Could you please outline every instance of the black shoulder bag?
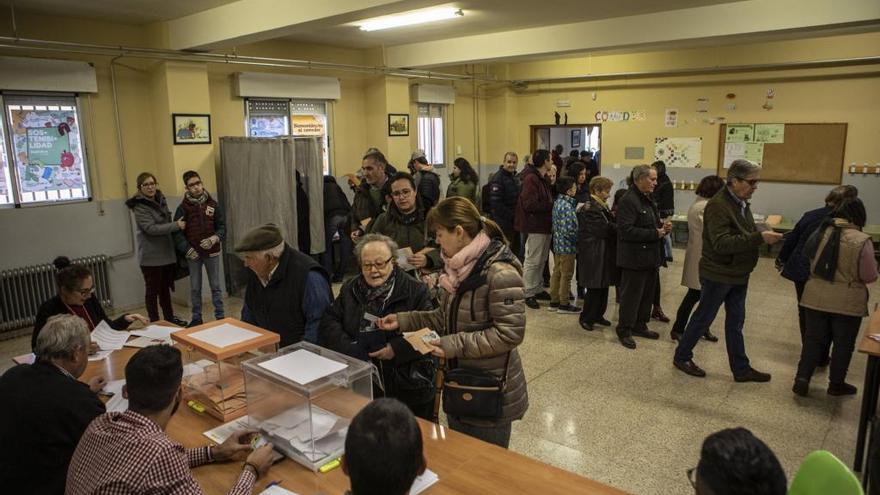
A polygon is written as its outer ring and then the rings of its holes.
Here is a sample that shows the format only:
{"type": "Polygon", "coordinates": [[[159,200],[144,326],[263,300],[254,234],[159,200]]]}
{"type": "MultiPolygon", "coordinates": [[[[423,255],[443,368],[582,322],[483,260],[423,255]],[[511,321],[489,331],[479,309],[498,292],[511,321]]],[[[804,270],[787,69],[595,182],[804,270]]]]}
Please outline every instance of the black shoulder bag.
{"type": "Polygon", "coordinates": [[[497,419],[501,416],[505,386],[507,381],[510,355],[509,351],[505,363],[504,377],[500,379],[488,371],[484,370],[455,367],[448,370],[445,375],[443,385],[443,410],[448,416],[461,417],[471,417],[492,420],[497,419]]]}

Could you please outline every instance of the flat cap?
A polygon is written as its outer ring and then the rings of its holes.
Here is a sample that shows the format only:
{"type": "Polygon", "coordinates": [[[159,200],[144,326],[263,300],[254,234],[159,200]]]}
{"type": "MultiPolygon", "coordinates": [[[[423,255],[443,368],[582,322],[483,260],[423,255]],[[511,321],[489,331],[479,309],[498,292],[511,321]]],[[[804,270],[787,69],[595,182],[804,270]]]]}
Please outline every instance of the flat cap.
{"type": "Polygon", "coordinates": [[[247,232],[239,243],[235,247],[235,252],[245,252],[262,251],[276,247],[284,241],[280,230],[275,224],[269,223],[254,228],[247,232]]]}

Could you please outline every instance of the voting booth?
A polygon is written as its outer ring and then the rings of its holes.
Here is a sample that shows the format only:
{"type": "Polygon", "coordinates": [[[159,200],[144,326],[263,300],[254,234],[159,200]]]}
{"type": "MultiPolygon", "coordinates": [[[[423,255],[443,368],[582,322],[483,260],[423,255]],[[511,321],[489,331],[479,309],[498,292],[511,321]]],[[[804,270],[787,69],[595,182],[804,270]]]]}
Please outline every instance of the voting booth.
{"type": "Polygon", "coordinates": [[[258,429],[263,437],[287,456],[314,471],[342,455],[347,431],[352,418],[372,400],[372,364],[305,342],[301,342],[286,347],[275,353],[260,356],[243,362],[248,414],[250,427],[258,429]]]}
{"type": "Polygon", "coordinates": [[[280,335],[232,318],[218,320],[171,333],[171,339],[179,344],[183,351],[185,375],[182,381],[184,388],[184,400],[192,408],[207,413],[225,423],[247,414],[245,392],[245,382],[240,363],[252,353],[273,353],[277,350],[280,339],[280,335]]]}

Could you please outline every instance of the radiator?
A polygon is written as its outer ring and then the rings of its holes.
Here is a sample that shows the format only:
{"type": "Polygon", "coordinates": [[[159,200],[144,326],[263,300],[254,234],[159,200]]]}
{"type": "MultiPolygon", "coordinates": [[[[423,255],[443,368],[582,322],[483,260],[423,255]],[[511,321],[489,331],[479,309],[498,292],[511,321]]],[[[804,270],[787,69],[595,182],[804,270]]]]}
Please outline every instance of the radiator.
{"type": "MultiPolygon", "coordinates": [[[[55,277],[56,270],[53,264],[48,263],[0,271],[0,340],[12,337],[20,333],[11,331],[33,325],[37,311],[42,303],[58,293],[55,277]]],[[[111,306],[110,287],[108,273],[109,258],[103,254],[70,260],[75,264],[85,265],[92,273],[95,290],[93,296],[105,307],[111,306]]]]}

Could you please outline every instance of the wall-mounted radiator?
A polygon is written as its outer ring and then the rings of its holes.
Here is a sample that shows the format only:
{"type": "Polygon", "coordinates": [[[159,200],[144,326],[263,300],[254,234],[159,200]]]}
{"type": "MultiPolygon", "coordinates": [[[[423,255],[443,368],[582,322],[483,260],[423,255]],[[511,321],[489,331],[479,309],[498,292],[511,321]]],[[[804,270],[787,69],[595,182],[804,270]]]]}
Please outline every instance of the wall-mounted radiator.
{"type": "MultiPolygon", "coordinates": [[[[10,331],[33,325],[39,306],[58,292],[55,276],[56,272],[54,264],[48,263],[0,271],[0,340],[14,336],[10,331]]],[[[108,273],[109,258],[104,255],[96,255],[72,260],[72,263],[84,265],[92,272],[95,290],[93,296],[106,308],[111,305],[110,287],[108,273]]]]}

